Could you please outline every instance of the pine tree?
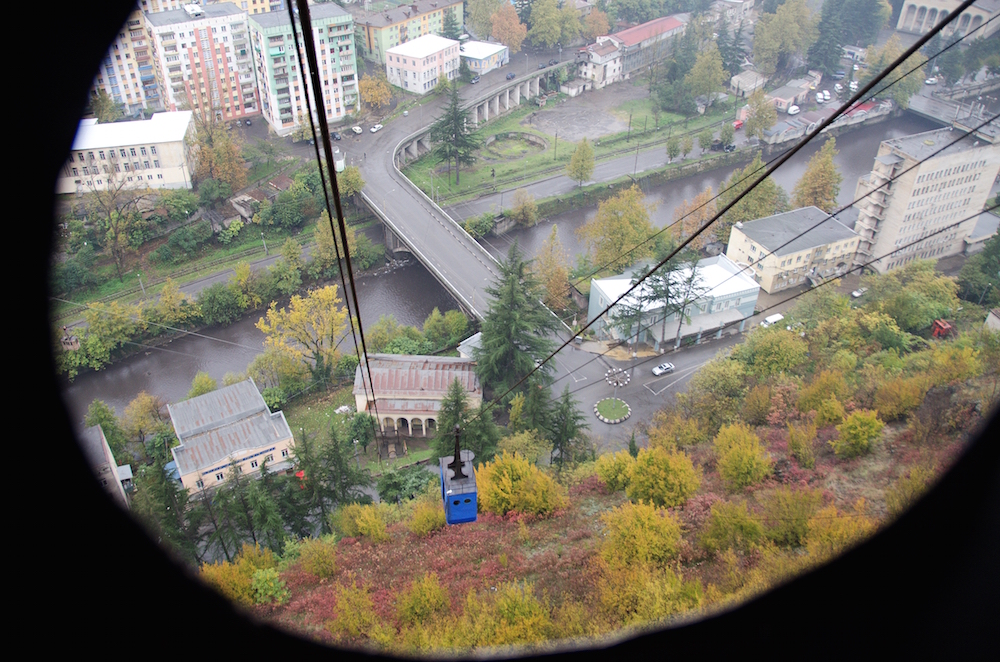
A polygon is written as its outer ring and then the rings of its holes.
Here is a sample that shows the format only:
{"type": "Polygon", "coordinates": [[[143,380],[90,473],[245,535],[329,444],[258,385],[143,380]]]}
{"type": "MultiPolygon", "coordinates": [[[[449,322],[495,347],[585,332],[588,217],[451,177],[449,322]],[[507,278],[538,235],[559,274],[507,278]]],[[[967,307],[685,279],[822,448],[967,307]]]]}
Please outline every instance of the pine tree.
{"type": "Polygon", "coordinates": [[[454,40],[457,40],[461,34],[461,27],[456,19],[454,7],[449,9],[445,9],[441,35],[446,38],[454,40]]]}
{"type": "Polygon", "coordinates": [[[468,112],[461,109],[457,86],[453,82],[450,86],[450,93],[449,102],[444,113],[431,128],[431,138],[436,143],[435,152],[441,160],[448,161],[448,176],[450,181],[451,167],[451,161],[455,160],[456,184],[460,183],[459,169],[461,165],[470,165],[476,161],[475,153],[479,146],[478,139],[468,131],[468,112]]]}
{"type": "Polygon", "coordinates": [[[793,208],[799,208],[809,206],[814,206],[826,212],[831,212],[837,207],[836,198],[839,193],[842,176],[833,160],[837,153],[835,139],[831,136],[823,146],[810,160],[805,171],[794,189],[792,204],[793,208]]]}
{"type": "Polygon", "coordinates": [[[433,441],[433,446],[439,457],[454,455],[454,430],[456,426],[462,427],[468,419],[468,405],[466,391],[459,380],[455,379],[451,384],[441,404],[437,419],[436,434],[433,441]]]}
{"type": "Polygon", "coordinates": [[[493,298],[482,326],[480,347],[475,350],[478,374],[484,385],[499,393],[505,392],[535,368],[536,364],[545,358],[550,351],[552,343],[547,336],[556,329],[556,317],[541,303],[542,289],[515,242],[510,248],[507,258],[500,266],[501,274],[487,292],[493,298]]]}
{"type": "Polygon", "coordinates": [[[584,416],[578,411],[577,403],[571,394],[567,384],[552,413],[551,429],[552,454],[560,470],[564,467],[566,463],[575,461],[575,451],[581,439],[581,433],[589,427],[584,416]]]}

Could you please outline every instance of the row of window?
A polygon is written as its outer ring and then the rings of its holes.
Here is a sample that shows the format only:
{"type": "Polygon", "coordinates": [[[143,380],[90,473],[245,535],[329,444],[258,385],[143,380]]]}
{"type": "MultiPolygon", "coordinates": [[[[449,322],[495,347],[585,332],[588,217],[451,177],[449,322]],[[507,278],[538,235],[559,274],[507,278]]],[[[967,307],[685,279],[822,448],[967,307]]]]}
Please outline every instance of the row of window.
{"type": "MultiPolygon", "coordinates": [[[[138,154],[136,147],[130,147],[126,153],[126,147],[119,150],[121,158],[135,157],[139,155],[144,156],[148,155],[146,146],[138,146],[138,154]]],[[[95,151],[87,151],[86,159],[83,151],[76,153],[76,157],[80,163],[95,162],[95,151]]],[[[115,149],[109,149],[107,155],[104,150],[97,151],[97,158],[101,160],[106,160],[107,158],[116,159],[115,149]]],[[[156,146],[149,146],[149,153],[153,155],[157,155],[156,146]]],[[[74,155],[70,153],[69,160],[70,164],[74,162],[74,155]]]]}
{"type": "Polygon", "coordinates": [[[934,172],[918,176],[916,183],[918,184],[927,181],[933,181],[942,177],[946,177],[952,174],[956,174],[983,167],[986,165],[986,160],[982,160],[971,163],[968,163],[961,166],[955,166],[938,170],[934,172]]]}

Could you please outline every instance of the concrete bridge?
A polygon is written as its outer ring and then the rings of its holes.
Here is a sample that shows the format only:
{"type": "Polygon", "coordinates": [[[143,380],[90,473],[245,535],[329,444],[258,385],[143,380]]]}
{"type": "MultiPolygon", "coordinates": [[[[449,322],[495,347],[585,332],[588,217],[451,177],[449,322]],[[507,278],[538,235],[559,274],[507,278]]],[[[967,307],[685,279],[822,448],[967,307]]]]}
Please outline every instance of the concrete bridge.
{"type": "MultiPolygon", "coordinates": [[[[400,118],[374,136],[368,148],[375,158],[368,160],[367,154],[361,167],[366,184],[361,196],[365,203],[381,220],[386,232],[386,247],[393,252],[406,251],[412,253],[456,300],[467,315],[483,320],[489,306],[489,295],[484,291],[500,275],[497,261],[454,220],[399,171],[401,165],[433,149],[429,125],[425,126],[411,114],[408,118],[400,118]]],[[[572,62],[564,62],[509,81],[505,79],[462,103],[463,110],[470,110],[473,124],[478,127],[537,97],[543,89],[543,79],[560,67],[574,66],[572,62]]],[[[440,98],[428,105],[434,118],[448,99],[440,98]]],[[[466,94],[480,92],[474,85],[463,89],[466,94]]]]}

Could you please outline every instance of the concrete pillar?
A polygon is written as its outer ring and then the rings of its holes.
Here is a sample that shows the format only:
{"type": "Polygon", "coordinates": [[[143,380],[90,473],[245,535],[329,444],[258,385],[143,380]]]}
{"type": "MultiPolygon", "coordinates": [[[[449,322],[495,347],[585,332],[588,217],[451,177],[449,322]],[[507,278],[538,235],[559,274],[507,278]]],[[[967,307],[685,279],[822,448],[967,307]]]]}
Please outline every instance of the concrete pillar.
{"type": "Polygon", "coordinates": [[[702,336],[702,330],[700,327],[699,330],[697,334],[695,343],[696,345],[700,344],[702,336]]]}
{"type": "Polygon", "coordinates": [[[739,328],[739,332],[742,333],[744,332],[746,323],[746,318],[744,318],[740,323],[739,328]]]}
{"type": "Polygon", "coordinates": [[[481,104],[483,120],[484,124],[489,121],[489,103],[488,101],[481,104]]]}
{"type": "Polygon", "coordinates": [[[716,335],[715,336],[716,339],[720,339],[722,336],[723,327],[720,326],[717,331],[716,335]]]}

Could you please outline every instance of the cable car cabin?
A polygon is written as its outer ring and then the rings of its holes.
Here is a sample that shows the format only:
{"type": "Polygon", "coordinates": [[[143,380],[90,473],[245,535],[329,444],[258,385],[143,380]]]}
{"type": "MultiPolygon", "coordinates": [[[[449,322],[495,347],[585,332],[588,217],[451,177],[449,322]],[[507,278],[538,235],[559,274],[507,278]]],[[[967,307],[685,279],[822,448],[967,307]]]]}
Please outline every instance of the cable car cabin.
{"type": "Polygon", "coordinates": [[[469,450],[460,450],[461,465],[454,462],[454,455],[439,458],[442,496],[446,520],[449,525],[477,521],[477,496],[475,478],[472,461],[475,454],[469,450]]]}

